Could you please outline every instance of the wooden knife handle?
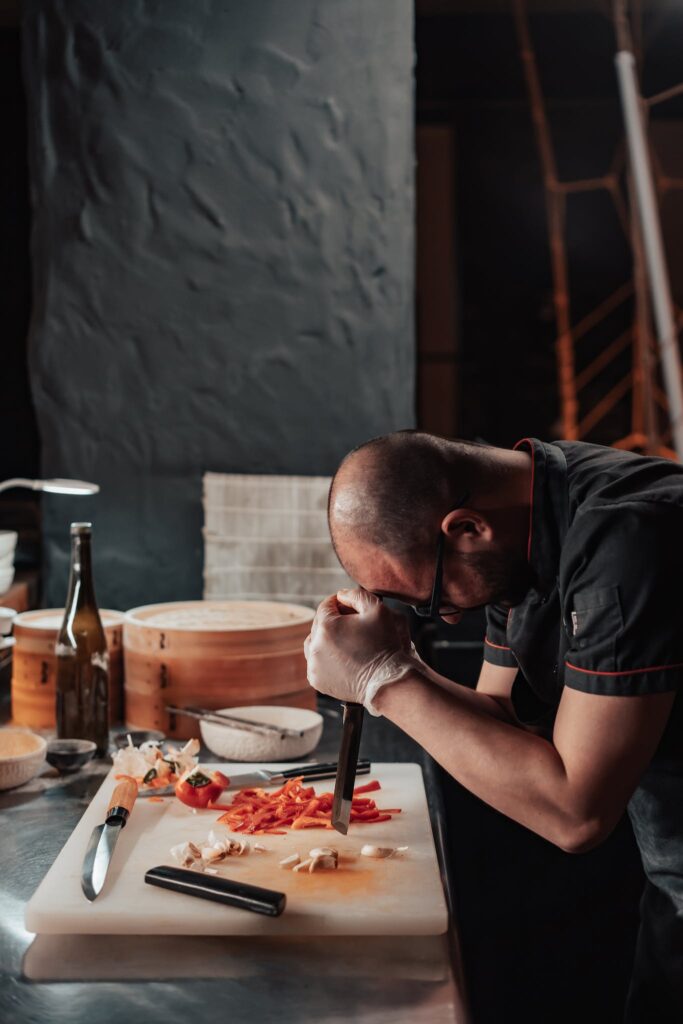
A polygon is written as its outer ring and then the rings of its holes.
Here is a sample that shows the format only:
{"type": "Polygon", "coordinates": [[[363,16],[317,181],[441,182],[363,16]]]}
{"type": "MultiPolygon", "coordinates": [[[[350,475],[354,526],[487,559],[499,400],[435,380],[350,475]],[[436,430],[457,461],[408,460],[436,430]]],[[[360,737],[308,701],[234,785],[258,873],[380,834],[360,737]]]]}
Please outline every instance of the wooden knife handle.
{"type": "Polygon", "coordinates": [[[122,818],[124,824],[132,810],[138,794],[138,786],[134,779],[127,778],[120,781],[114,789],[107,813],[107,820],[111,817],[118,818],[122,818]]]}

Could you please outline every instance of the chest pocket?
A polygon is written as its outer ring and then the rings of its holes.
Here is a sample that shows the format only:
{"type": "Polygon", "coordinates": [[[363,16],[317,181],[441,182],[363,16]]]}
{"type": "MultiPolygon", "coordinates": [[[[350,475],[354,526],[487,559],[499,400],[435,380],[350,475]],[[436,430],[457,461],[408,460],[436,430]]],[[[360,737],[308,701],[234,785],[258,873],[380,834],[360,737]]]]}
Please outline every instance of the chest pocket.
{"type": "MultiPolygon", "coordinates": [[[[617,637],[623,629],[623,617],[618,586],[602,588],[594,588],[577,591],[573,597],[573,607],[565,627],[569,637],[570,648],[575,651],[590,651],[600,663],[600,668],[608,670],[606,663],[614,663],[617,637]]],[[[593,667],[598,668],[597,663],[593,667]]]]}

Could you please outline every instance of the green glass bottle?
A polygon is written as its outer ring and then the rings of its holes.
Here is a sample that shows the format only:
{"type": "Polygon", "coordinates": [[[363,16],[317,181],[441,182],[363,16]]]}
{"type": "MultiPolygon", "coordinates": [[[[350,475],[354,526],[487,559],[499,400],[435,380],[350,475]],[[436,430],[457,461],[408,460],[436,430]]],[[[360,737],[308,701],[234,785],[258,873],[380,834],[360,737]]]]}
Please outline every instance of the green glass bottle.
{"type": "Polygon", "coordinates": [[[57,638],[55,651],[57,660],[56,697],[57,737],[87,739],[96,742],[98,756],[105,756],[108,750],[109,734],[109,663],[106,637],[98,610],[94,589],[91,551],[92,527],[91,523],[71,523],[71,563],[69,585],[64,618],[57,638]]]}

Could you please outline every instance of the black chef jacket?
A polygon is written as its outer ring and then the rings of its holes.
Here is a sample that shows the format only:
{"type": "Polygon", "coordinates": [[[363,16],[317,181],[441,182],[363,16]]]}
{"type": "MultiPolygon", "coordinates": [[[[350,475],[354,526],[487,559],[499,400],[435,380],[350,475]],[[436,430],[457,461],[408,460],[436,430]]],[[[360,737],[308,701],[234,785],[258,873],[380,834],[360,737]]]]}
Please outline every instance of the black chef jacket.
{"type": "Polygon", "coordinates": [[[670,718],[656,752],[630,802],[628,809],[648,880],[641,907],[641,927],[627,1014],[628,1021],[683,1021],[683,698],[680,693],[683,686],[683,467],[675,462],[578,442],[545,443],[528,438],[516,446],[530,452],[533,466],[528,557],[535,582],[522,602],[510,609],[489,605],[484,659],[494,664],[520,668],[512,689],[513,706],[522,723],[551,725],[564,686],[599,695],[639,695],[678,690],[670,718]]]}

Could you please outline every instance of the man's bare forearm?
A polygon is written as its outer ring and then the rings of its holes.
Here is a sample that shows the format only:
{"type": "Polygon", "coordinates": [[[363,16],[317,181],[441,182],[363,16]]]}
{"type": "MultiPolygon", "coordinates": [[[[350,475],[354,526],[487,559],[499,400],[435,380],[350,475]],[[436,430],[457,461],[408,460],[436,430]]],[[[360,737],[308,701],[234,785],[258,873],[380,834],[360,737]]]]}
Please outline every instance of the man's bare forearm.
{"type": "Polygon", "coordinates": [[[435,758],[449,774],[489,805],[565,849],[581,847],[580,831],[583,823],[577,820],[573,796],[561,757],[550,742],[515,725],[494,698],[446,680],[435,686],[433,670],[415,671],[401,682],[381,688],[374,701],[381,713],[405,731],[435,758]]]}
{"type": "Polygon", "coordinates": [[[463,684],[458,683],[441,675],[425,664],[421,669],[421,674],[447,692],[456,694],[460,700],[467,702],[474,709],[498,719],[515,725],[519,725],[514,715],[503,700],[488,694],[479,692],[463,684]]]}

